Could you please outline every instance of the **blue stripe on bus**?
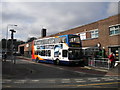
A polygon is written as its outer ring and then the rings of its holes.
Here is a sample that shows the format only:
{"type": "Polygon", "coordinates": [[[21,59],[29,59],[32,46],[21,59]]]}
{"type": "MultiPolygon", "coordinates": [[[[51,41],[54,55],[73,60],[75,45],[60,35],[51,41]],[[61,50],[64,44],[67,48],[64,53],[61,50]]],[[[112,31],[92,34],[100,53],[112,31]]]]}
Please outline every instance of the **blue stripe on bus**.
{"type": "MultiPolygon", "coordinates": [[[[48,63],[54,64],[53,60],[47,59],[43,60],[39,60],[39,62],[48,63]]],[[[60,61],[61,64],[66,64],[67,65],[71,63],[68,61],[60,61]]],[[[32,61],[37,61],[34,59],[32,59],[32,61]]]]}

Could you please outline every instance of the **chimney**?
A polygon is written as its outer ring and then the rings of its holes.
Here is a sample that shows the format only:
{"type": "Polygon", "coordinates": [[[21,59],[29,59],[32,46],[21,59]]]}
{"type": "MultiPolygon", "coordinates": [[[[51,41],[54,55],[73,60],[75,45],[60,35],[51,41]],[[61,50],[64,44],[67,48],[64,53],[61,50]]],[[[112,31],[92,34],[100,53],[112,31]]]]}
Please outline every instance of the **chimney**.
{"type": "Polygon", "coordinates": [[[47,29],[43,28],[41,33],[41,37],[46,37],[46,30],[47,29]]]}

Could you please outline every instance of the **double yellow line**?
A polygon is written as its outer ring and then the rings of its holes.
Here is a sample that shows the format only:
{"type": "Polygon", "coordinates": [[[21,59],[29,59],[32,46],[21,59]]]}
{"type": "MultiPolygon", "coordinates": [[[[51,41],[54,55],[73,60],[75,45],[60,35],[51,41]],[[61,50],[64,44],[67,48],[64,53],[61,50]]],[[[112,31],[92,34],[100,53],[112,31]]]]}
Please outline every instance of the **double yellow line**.
{"type": "Polygon", "coordinates": [[[120,82],[111,82],[107,83],[98,83],[90,84],[78,85],[61,85],[67,87],[73,86],[74,88],[74,86],[77,87],[87,86],[91,86],[104,85],[115,84],[119,84],[120,82]]]}

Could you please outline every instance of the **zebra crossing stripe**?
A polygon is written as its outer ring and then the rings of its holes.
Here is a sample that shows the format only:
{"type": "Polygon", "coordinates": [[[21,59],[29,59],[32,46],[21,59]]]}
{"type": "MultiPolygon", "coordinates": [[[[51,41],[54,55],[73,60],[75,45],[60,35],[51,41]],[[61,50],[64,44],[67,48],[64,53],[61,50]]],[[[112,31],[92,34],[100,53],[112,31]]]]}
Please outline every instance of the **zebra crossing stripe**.
{"type": "Polygon", "coordinates": [[[39,80],[31,80],[31,82],[39,82],[39,80]]]}
{"type": "Polygon", "coordinates": [[[98,78],[88,78],[88,80],[96,80],[98,78]]]}
{"type": "Polygon", "coordinates": [[[102,77],[100,78],[87,78],[89,79],[83,78],[84,79],[78,78],[73,78],[63,79],[65,78],[61,79],[56,79],[58,78],[54,79],[37,79],[29,80],[31,79],[22,80],[24,79],[20,80],[16,80],[12,79],[14,80],[6,79],[1,80],[1,83],[4,83],[2,84],[7,83],[22,83],[20,84],[29,83],[76,83],[89,82],[94,82],[107,81],[112,81],[119,80],[118,77],[102,77]]]}
{"type": "Polygon", "coordinates": [[[78,83],[83,82],[87,82],[85,81],[81,81],[83,80],[79,81],[75,81],[78,83]]]}
{"type": "Polygon", "coordinates": [[[63,79],[62,78],[61,83],[70,83],[72,81],[69,79],[63,79]]]}
{"type": "Polygon", "coordinates": [[[91,82],[98,82],[102,80],[100,80],[91,80],[91,82]]]}

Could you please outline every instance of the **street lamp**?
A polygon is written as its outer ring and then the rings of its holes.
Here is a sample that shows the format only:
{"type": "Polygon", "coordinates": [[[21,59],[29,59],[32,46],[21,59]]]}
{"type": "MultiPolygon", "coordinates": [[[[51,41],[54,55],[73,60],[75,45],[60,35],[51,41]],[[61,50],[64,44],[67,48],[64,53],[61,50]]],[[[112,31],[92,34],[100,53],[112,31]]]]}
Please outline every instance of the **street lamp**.
{"type": "Polygon", "coordinates": [[[11,31],[11,48],[12,52],[11,50],[12,59],[14,62],[15,65],[15,59],[13,59],[13,45],[14,33],[17,32],[13,29],[9,30],[11,31]]]}
{"type": "Polygon", "coordinates": [[[6,55],[7,53],[7,44],[8,34],[8,30],[10,26],[18,26],[13,24],[8,24],[7,26],[6,37],[6,55]]]}

